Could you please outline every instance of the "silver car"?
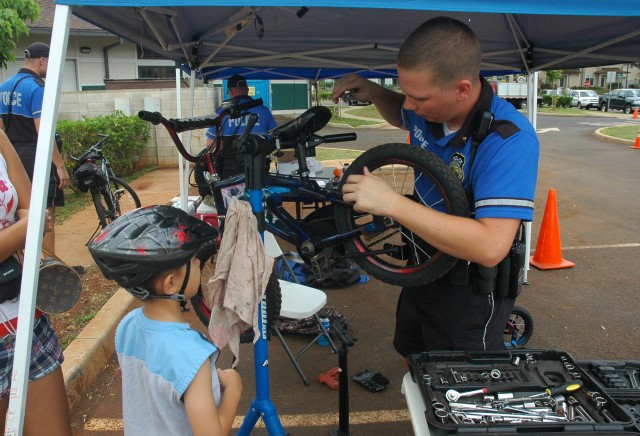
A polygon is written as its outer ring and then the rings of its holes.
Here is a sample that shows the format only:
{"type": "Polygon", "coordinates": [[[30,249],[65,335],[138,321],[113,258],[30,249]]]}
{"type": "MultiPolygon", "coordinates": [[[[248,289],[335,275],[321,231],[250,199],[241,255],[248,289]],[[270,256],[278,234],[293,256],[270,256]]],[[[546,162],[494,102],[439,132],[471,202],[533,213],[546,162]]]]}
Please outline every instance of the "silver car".
{"type": "Polygon", "coordinates": [[[588,110],[590,108],[598,108],[598,95],[595,91],[589,90],[572,90],[569,94],[572,98],[571,106],[579,109],[583,108],[588,110]]]}

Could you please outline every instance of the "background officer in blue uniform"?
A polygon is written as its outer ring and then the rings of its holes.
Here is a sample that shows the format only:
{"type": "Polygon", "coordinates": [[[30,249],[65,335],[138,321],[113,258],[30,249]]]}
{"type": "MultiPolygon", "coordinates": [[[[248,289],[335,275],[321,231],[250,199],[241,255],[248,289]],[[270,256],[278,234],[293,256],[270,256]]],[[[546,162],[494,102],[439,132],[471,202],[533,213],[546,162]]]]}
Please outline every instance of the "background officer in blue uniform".
{"type": "MultiPolygon", "coordinates": [[[[4,130],[17,152],[32,182],[44,92],[45,79],[47,71],[49,52],[49,46],[41,42],[34,42],[28,46],[25,52],[24,64],[17,74],[0,85],[0,129],[4,130]]],[[[69,183],[69,175],[64,165],[60,151],[57,147],[53,147],[52,165],[47,200],[47,208],[51,216],[55,216],[55,206],[64,206],[64,195],[63,190],[69,183]]],[[[43,239],[43,245],[55,253],[55,230],[46,233],[43,239]]],[[[81,273],[81,266],[73,267],[81,273]]]]}
{"type": "Polygon", "coordinates": [[[471,271],[498,266],[509,254],[521,221],[532,221],[539,152],[539,143],[532,124],[510,104],[494,95],[488,83],[480,76],[481,50],[479,41],[471,29],[461,22],[447,17],[437,17],[422,24],[403,43],[397,58],[399,85],[404,93],[398,93],[353,74],[336,81],[332,95],[335,102],[347,91],[354,89],[356,100],[373,102],[383,117],[392,125],[409,130],[411,143],[433,152],[452,168],[469,194],[475,217],[467,218],[450,215],[426,207],[398,194],[385,182],[365,171],[363,175],[351,175],[343,187],[344,200],[353,203],[355,210],[392,218],[438,249],[460,259],[458,263],[467,275],[450,273],[428,285],[403,288],[398,302],[394,347],[404,357],[413,352],[433,350],[487,350],[504,348],[503,331],[515,301],[514,296],[496,295],[497,285],[484,294],[474,286],[480,279],[471,271]],[[475,157],[471,159],[472,144],[480,119],[494,119],[484,140],[479,143],[475,157]]]}
{"type": "MultiPolygon", "coordinates": [[[[221,161],[216,164],[220,169],[216,168],[221,178],[226,178],[244,172],[244,157],[232,150],[228,146],[223,148],[221,156],[221,161]]],[[[229,99],[226,102],[230,101],[238,104],[242,104],[254,99],[249,95],[249,88],[246,79],[242,76],[237,74],[229,78],[227,82],[227,86],[229,99]]],[[[250,109],[247,112],[255,113],[260,117],[250,133],[254,134],[265,134],[276,127],[277,124],[270,110],[264,104],[250,109]]],[[[227,118],[222,126],[221,137],[231,137],[240,135],[244,132],[248,116],[235,119],[227,118]]],[[[206,133],[207,141],[206,145],[208,149],[216,138],[216,132],[215,128],[209,128],[206,133]]],[[[218,115],[224,110],[225,104],[216,110],[216,115],[218,115]]]]}

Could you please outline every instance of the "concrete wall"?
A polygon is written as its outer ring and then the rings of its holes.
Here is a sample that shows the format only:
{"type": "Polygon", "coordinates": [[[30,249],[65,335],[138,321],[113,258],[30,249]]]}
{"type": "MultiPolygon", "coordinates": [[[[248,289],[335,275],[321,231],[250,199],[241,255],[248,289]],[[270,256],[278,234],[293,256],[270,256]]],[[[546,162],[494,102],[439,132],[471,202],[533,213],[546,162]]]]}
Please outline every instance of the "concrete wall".
{"type": "MultiPolygon", "coordinates": [[[[178,118],[176,94],[175,89],[126,90],[108,91],[74,92],[61,92],[58,119],[80,120],[84,117],[91,118],[101,115],[113,114],[116,109],[120,109],[128,115],[136,115],[141,110],[157,110],[167,118],[178,118]],[[145,109],[145,100],[148,105],[145,109]]],[[[163,126],[151,126],[150,133],[151,137],[148,145],[140,157],[140,166],[156,165],[163,167],[173,167],[178,165],[178,151],[163,126]]],[[[193,116],[200,116],[214,113],[219,104],[221,96],[221,91],[210,88],[200,88],[195,90],[193,116]],[[206,107],[205,104],[205,91],[206,95],[206,107]]],[[[205,129],[182,133],[182,140],[186,147],[191,132],[191,150],[195,154],[205,146],[205,129]]],[[[190,102],[188,89],[183,89],[181,93],[182,117],[190,116],[190,102]]]]}

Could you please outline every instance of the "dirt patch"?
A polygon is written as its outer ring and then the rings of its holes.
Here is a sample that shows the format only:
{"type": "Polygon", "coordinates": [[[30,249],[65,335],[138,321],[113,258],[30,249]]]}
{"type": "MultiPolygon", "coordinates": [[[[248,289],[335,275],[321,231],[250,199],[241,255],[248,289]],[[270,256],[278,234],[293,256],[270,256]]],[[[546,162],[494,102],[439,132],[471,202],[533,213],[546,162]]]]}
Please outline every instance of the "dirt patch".
{"type": "Polygon", "coordinates": [[[85,273],[80,276],[83,284],[83,291],[77,304],[70,310],[64,313],[50,316],[53,326],[64,349],[75,339],[80,332],[97,314],[104,305],[119,288],[117,284],[113,281],[105,279],[96,264],[86,268],[85,273]]]}

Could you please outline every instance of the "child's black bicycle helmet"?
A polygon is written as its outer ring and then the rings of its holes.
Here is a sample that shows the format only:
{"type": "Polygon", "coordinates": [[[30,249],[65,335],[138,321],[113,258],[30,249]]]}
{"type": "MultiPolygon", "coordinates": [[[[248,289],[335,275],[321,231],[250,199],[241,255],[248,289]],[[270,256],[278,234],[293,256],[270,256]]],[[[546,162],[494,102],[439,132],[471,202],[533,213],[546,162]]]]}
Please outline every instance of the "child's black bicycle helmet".
{"type": "Polygon", "coordinates": [[[182,302],[186,301],[183,294],[189,271],[179,295],[164,297],[153,295],[143,285],[161,271],[190,264],[191,258],[195,255],[202,261],[212,256],[216,251],[217,230],[208,224],[188,214],[182,210],[171,206],[158,205],[133,210],[118,218],[104,228],[102,232],[88,244],[89,251],[105,277],[115,281],[137,298],[170,298],[182,302]]]}

